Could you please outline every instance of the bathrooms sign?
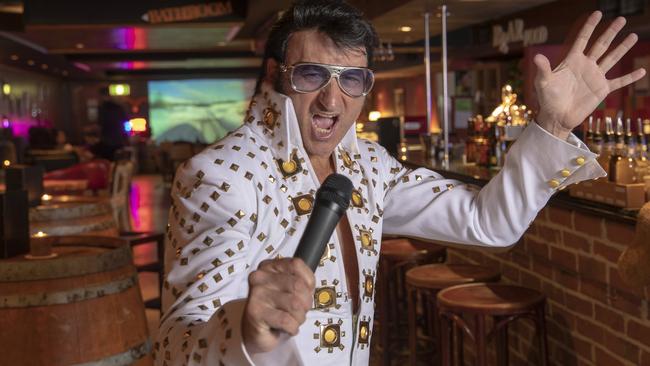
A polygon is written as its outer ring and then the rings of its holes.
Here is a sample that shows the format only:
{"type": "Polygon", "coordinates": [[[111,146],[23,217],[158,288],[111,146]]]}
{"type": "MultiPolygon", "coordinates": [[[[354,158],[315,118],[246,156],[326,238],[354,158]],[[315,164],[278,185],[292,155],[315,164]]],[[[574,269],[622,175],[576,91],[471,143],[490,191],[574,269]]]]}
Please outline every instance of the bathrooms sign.
{"type": "Polygon", "coordinates": [[[530,28],[526,29],[522,19],[515,19],[508,22],[506,29],[505,29],[500,25],[494,25],[492,28],[492,46],[496,48],[501,52],[505,54],[509,53],[509,44],[516,42],[523,42],[523,46],[525,46],[545,43],[548,39],[548,30],[546,26],[541,26],[534,28],[530,28]]]}

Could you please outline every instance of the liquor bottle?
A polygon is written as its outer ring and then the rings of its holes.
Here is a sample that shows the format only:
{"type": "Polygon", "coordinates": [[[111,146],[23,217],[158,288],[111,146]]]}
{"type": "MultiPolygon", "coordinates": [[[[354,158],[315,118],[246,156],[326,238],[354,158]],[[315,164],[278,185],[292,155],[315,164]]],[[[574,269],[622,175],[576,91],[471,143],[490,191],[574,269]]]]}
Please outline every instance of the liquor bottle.
{"type": "Polygon", "coordinates": [[[597,117],[596,122],[595,131],[593,135],[593,143],[591,148],[589,149],[598,155],[600,155],[602,151],[602,147],[603,139],[600,128],[601,124],[601,119],[597,117]]]}
{"type": "Polygon", "coordinates": [[[602,147],[599,155],[597,161],[606,172],[609,172],[609,166],[610,158],[613,153],[614,149],[613,132],[612,121],[610,117],[605,117],[605,133],[603,139],[602,147]]]}
{"type": "Polygon", "coordinates": [[[650,176],[650,162],[648,159],[648,151],[647,140],[644,134],[643,129],[643,125],[640,117],[637,121],[637,139],[636,143],[637,147],[636,152],[636,158],[637,168],[636,170],[637,182],[642,183],[645,181],[646,176],[650,176]]]}
{"type": "Polygon", "coordinates": [[[635,158],[636,143],[632,133],[631,126],[631,119],[627,117],[625,127],[624,145],[625,143],[627,150],[627,156],[631,158],[635,158]]]}
{"type": "Polygon", "coordinates": [[[636,162],[632,157],[628,156],[628,148],[625,142],[625,135],[623,131],[623,122],[621,118],[617,118],[616,135],[615,153],[610,156],[609,171],[609,180],[619,184],[627,184],[636,183],[637,179],[636,174],[636,162]]]}
{"type": "Polygon", "coordinates": [[[588,120],[588,128],[585,137],[585,143],[590,150],[593,150],[594,139],[593,124],[593,116],[590,116],[588,120]]]}

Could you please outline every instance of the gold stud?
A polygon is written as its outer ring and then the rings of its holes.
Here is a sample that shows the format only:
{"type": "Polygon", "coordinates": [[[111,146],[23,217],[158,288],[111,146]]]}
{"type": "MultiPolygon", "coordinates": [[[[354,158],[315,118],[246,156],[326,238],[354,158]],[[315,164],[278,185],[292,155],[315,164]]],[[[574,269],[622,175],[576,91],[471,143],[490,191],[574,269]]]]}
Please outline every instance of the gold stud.
{"type": "Polygon", "coordinates": [[[320,334],[321,334],[320,341],[320,346],[324,348],[330,348],[338,347],[340,343],[340,325],[336,324],[331,324],[329,325],[320,325],[321,329],[320,334]]]}
{"type": "Polygon", "coordinates": [[[372,276],[368,275],[365,276],[364,287],[364,296],[368,297],[372,297],[374,284],[373,286],[373,280],[372,276]]]}
{"type": "Polygon", "coordinates": [[[570,176],[571,174],[570,170],[566,169],[563,169],[561,172],[562,177],[564,177],[565,178],[570,176]]]}
{"type": "Polygon", "coordinates": [[[265,108],[263,112],[263,121],[266,126],[271,129],[273,128],[277,119],[277,113],[270,108],[265,108]]]}
{"type": "Polygon", "coordinates": [[[312,209],[313,205],[313,197],[307,193],[306,195],[302,195],[297,197],[292,198],[293,205],[299,215],[304,215],[310,213],[312,209]]]}
{"type": "Polygon", "coordinates": [[[281,166],[283,171],[284,172],[288,174],[294,174],[297,169],[297,163],[292,160],[288,160],[290,161],[283,162],[281,166]]]}
{"type": "Polygon", "coordinates": [[[577,165],[584,165],[586,161],[586,160],[584,156],[580,156],[576,158],[575,161],[577,165]]]}
{"type": "Polygon", "coordinates": [[[367,344],[370,336],[369,322],[365,321],[361,321],[360,323],[359,332],[359,343],[362,344],[367,344]]]}
{"type": "Polygon", "coordinates": [[[363,248],[367,248],[372,246],[372,237],[370,233],[368,231],[360,230],[360,235],[361,243],[363,248]]]}
{"type": "Polygon", "coordinates": [[[358,190],[353,190],[352,193],[352,204],[356,207],[363,207],[363,200],[361,195],[358,190]]]}
{"type": "Polygon", "coordinates": [[[551,179],[548,183],[551,188],[555,188],[559,187],[560,183],[560,181],[556,179],[551,179]]]}
{"type": "Polygon", "coordinates": [[[351,168],[352,166],[352,160],[347,151],[343,151],[342,153],[342,157],[344,164],[347,168],[351,168]]]}
{"type": "Polygon", "coordinates": [[[335,288],[332,286],[321,287],[316,289],[314,297],[315,308],[320,309],[325,309],[336,305],[336,297],[335,288]]]}

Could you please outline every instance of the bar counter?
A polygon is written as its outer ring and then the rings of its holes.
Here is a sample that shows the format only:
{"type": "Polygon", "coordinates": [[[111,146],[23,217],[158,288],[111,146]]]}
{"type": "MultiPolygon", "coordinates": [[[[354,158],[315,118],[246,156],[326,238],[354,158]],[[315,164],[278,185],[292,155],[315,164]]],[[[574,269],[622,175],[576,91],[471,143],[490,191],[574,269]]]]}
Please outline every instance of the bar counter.
{"type": "MultiPolygon", "coordinates": [[[[547,326],[551,364],[568,365],[650,365],[650,315],[648,309],[650,287],[634,288],[623,282],[619,275],[617,261],[621,253],[634,239],[637,212],[570,197],[565,190],[555,195],[537,217],[516,246],[502,252],[477,248],[448,250],[448,261],[452,263],[468,263],[481,264],[500,269],[503,282],[516,284],[542,291],[547,297],[547,326]]],[[[481,186],[485,185],[497,171],[475,166],[452,164],[448,170],[439,165],[411,155],[403,164],[412,168],[427,167],[448,178],[481,186]]],[[[520,322],[511,328],[509,345],[511,365],[540,364],[532,323],[520,322]]],[[[468,349],[466,360],[471,362],[472,352],[468,349]]]]}

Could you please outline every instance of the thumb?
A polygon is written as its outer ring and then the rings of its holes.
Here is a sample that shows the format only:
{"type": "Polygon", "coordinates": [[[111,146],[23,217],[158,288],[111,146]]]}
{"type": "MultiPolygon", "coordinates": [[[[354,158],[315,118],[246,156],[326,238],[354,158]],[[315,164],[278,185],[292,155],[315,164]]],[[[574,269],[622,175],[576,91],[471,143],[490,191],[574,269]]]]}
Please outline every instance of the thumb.
{"type": "Polygon", "coordinates": [[[534,63],[537,67],[538,77],[547,78],[548,76],[549,78],[552,73],[549,60],[543,55],[541,54],[536,54],[533,60],[534,63]]]}

